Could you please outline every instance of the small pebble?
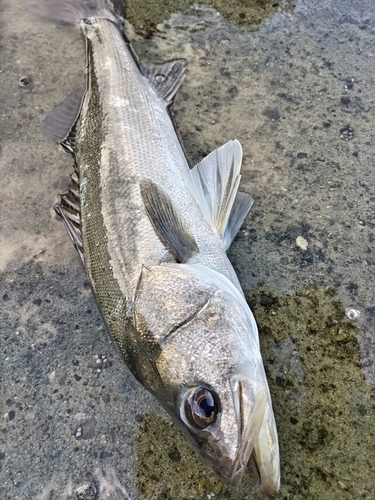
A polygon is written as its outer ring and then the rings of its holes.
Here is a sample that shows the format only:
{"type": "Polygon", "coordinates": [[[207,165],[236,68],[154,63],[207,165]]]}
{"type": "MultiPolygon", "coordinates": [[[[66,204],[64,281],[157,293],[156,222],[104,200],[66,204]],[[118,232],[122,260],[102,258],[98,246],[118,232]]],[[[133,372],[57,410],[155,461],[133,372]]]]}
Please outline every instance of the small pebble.
{"type": "Polygon", "coordinates": [[[352,320],[357,319],[360,315],[360,311],[356,309],[352,308],[347,308],[345,311],[347,317],[352,320]]]}
{"type": "Polygon", "coordinates": [[[77,499],[78,500],[94,500],[97,496],[97,489],[93,483],[89,482],[86,482],[76,488],[75,492],[77,499]]]}
{"type": "Polygon", "coordinates": [[[298,236],[296,239],[296,245],[303,250],[307,250],[308,244],[307,240],[301,236],[298,236]]]}
{"type": "Polygon", "coordinates": [[[19,86],[24,88],[28,88],[32,87],[32,78],[29,76],[24,76],[19,79],[18,84],[19,86]]]}
{"type": "Polygon", "coordinates": [[[351,102],[351,101],[350,97],[346,96],[342,96],[341,99],[341,103],[345,105],[349,105],[351,102]]]}
{"type": "Polygon", "coordinates": [[[354,130],[349,126],[347,126],[339,130],[340,135],[340,139],[343,140],[347,141],[353,139],[354,135],[354,130]]]}

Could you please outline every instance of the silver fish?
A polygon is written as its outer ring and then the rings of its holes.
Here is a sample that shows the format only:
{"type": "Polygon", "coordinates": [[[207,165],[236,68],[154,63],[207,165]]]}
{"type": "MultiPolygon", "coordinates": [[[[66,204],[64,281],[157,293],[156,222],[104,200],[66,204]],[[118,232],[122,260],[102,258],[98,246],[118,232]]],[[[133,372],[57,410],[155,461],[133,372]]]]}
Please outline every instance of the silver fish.
{"type": "Polygon", "coordinates": [[[41,14],[65,23],[78,24],[86,42],[87,81],[84,93],[73,93],[45,119],[41,129],[75,157],[75,169],[69,191],[61,196],[61,203],[56,207],[83,261],[105,322],[123,358],[136,378],[157,398],[193,445],[224,482],[233,486],[238,484],[250,458],[259,476],[261,490],[270,496],[278,491],[280,482],[278,441],[270,395],[260,352],[257,326],[226,253],[253,202],[249,195],[238,192],[242,154],[240,142],[232,140],[206,157],[190,170],[167,109],[183,80],[185,61],[177,60],[158,65],[140,66],[122,32],[124,2],[104,0],[57,2],[45,2],[41,14]]]}

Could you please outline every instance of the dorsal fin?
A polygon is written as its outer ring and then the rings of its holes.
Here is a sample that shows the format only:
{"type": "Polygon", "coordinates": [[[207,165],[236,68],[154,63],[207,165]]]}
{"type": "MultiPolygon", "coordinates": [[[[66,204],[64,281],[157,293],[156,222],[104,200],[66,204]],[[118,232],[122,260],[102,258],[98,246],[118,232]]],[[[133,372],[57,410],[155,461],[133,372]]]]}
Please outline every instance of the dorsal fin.
{"type": "Polygon", "coordinates": [[[141,67],[141,72],[150,82],[160,97],[161,97],[169,104],[173,99],[177,91],[181,85],[185,75],[184,74],[186,61],[181,59],[177,60],[173,60],[160,65],[151,64],[141,67]]]}
{"type": "Polygon", "coordinates": [[[50,112],[43,121],[41,125],[42,132],[48,137],[56,142],[60,143],[64,148],[70,152],[74,151],[75,143],[75,125],[81,109],[82,101],[84,94],[84,90],[80,89],[75,91],[69,95],[50,112]]]}
{"type": "Polygon", "coordinates": [[[175,256],[178,262],[185,262],[195,253],[199,251],[194,237],[187,228],[186,224],[178,210],[170,198],[163,189],[148,179],[140,184],[140,189],[143,202],[150,220],[160,238],[167,247],[175,256]]]}
{"type": "Polygon", "coordinates": [[[190,171],[191,191],[198,203],[204,216],[212,228],[218,235],[222,242],[223,249],[227,250],[232,242],[253,202],[252,196],[242,193],[237,193],[240,177],[240,171],[242,159],[242,149],[240,143],[236,140],[232,140],[214,151],[206,157],[190,171]]]}

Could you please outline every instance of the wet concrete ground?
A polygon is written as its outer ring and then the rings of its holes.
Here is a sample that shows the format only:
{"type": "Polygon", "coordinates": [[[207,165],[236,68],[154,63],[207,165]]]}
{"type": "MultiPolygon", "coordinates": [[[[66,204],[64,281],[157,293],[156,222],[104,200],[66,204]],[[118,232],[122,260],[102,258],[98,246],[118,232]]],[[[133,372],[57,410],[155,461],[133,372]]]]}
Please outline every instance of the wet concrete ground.
{"type": "MultiPolygon", "coordinates": [[[[259,27],[233,24],[237,19],[223,18],[217,11],[184,7],[184,16],[167,13],[150,40],[134,35],[134,46],[142,61],[161,61],[181,56],[188,60],[188,74],[173,106],[175,121],[191,165],[234,136],[244,145],[242,190],[251,193],[256,203],[229,252],[259,323],[263,355],[269,379],[279,431],[282,472],[280,499],[375,499],[374,442],[375,325],[374,250],[375,228],[374,110],[375,94],[375,5],[370,1],[302,1],[285,13],[277,5],[259,27]]],[[[212,498],[261,499],[251,470],[236,491],[228,491],[199,459],[152,397],[131,377],[104,329],[83,270],[60,221],[53,216],[51,208],[59,191],[66,189],[72,161],[39,133],[39,123],[52,107],[84,82],[84,55],[79,34],[66,27],[54,25],[24,12],[21,1],[1,0],[1,154],[0,219],[2,420],[0,443],[0,499],[68,499],[77,498],[167,500],[212,498]]],[[[148,21],[132,1],[130,17],[138,33],[147,33],[148,21]]]]}

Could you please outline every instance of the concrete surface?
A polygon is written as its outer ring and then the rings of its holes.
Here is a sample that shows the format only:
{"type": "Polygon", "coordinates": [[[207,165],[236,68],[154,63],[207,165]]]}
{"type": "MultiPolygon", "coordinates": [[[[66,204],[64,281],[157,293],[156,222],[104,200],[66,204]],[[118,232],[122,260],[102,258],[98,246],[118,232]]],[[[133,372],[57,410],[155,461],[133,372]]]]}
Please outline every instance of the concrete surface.
{"type": "MultiPolygon", "coordinates": [[[[177,0],[172,14],[160,8],[158,30],[155,37],[137,2],[131,2],[132,21],[137,32],[152,38],[133,35],[134,46],[142,61],[161,61],[179,56],[188,59],[188,74],[172,108],[176,124],[191,165],[234,136],[242,142],[244,153],[242,189],[253,195],[256,204],[229,252],[260,327],[262,348],[279,428],[282,468],[280,500],[375,499],[375,396],[375,289],[374,285],[375,195],[374,143],[375,99],[375,4],[369,0],[298,0],[293,10],[284,11],[276,3],[259,26],[231,24],[237,20],[254,19],[251,3],[235,1],[236,11],[223,7],[224,18],[216,10],[184,6],[182,15],[177,0]]],[[[95,499],[173,500],[211,498],[261,499],[253,474],[249,472],[238,489],[230,492],[199,459],[152,397],[130,375],[104,329],[83,270],[61,223],[50,210],[60,191],[66,188],[72,160],[40,134],[39,125],[44,116],[72,90],[83,85],[84,52],[80,35],[73,30],[39,19],[24,11],[21,0],[1,0],[1,85],[0,286],[1,374],[0,499],[95,499]]]]}

